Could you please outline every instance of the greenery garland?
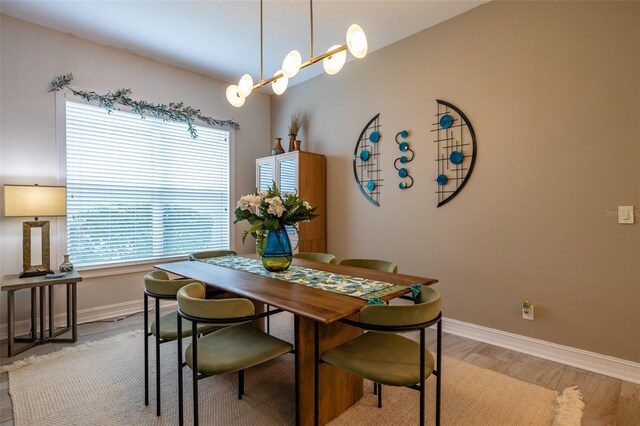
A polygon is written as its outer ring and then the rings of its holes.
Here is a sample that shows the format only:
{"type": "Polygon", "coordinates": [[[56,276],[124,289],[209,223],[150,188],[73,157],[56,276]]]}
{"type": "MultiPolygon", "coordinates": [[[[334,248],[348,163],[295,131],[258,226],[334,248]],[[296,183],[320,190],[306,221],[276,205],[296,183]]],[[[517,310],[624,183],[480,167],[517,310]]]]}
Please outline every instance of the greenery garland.
{"type": "Polygon", "coordinates": [[[199,119],[209,125],[221,127],[229,127],[235,129],[241,128],[238,123],[232,120],[221,120],[206,116],[201,114],[200,110],[188,106],[184,106],[183,102],[164,104],[156,104],[143,101],[136,101],[128,96],[132,93],[130,89],[121,89],[102,95],[92,91],[75,90],[69,86],[73,80],[73,76],[70,72],[69,74],[58,76],[51,80],[48,92],[56,92],[65,89],[70,90],[73,94],[82,98],[88,102],[98,102],[100,107],[104,108],[110,113],[120,109],[115,105],[120,105],[128,107],[133,111],[139,114],[144,119],[146,114],[160,118],[166,121],[178,122],[187,124],[189,133],[193,139],[197,138],[197,132],[193,123],[195,119],[199,119]]]}

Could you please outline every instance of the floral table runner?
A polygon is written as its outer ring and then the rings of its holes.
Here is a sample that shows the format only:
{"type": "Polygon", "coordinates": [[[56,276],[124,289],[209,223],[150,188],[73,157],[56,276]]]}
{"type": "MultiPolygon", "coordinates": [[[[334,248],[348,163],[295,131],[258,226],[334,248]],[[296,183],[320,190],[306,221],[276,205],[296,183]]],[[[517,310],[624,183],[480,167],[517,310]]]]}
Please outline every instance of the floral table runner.
{"type": "Polygon", "coordinates": [[[310,287],[341,294],[360,298],[366,300],[371,304],[383,303],[379,298],[384,296],[407,288],[407,287],[390,283],[340,274],[298,266],[291,266],[287,271],[276,273],[267,271],[263,266],[261,260],[233,255],[196,260],[218,266],[244,271],[280,280],[292,282],[310,287]]]}

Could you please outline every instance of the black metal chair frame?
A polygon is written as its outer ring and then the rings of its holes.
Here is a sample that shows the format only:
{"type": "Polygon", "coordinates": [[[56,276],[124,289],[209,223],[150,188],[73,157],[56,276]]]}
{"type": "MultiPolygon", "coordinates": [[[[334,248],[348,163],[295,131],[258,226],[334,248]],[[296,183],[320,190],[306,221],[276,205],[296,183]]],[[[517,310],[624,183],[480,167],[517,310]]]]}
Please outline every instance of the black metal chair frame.
{"type": "MultiPolygon", "coordinates": [[[[425,375],[424,371],[425,363],[425,358],[424,354],[426,347],[425,329],[437,323],[437,340],[436,363],[437,368],[433,370],[432,374],[436,376],[436,426],[440,425],[441,388],[442,370],[442,313],[440,312],[437,317],[427,322],[416,324],[396,326],[386,326],[369,324],[351,320],[344,318],[339,322],[368,331],[401,332],[420,331],[420,378],[419,385],[412,385],[406,387],[420,391],[420,425],[425,425],[425,375]]],[[[317,426],[319,421],[319,406],[318,402],[319,390],[319,365],[325,361],[320,360],[318,323],[315,323],[315,340],[314,344],[315,348],[314,388],[314,424],[317,426]]],[[[378,406],[380,409],[382,405],[382,384],[374,384],[374,390],[377,386],[378,406]]]]}
{"type": "Polygon", "coordinates": [[[148,339],[152,334],[149,328],[148,307],[148,298],[151,297],[155,299],[155,312],[156,334],[155,338],[156,354],[156,415],[161,416],[161,397],[160,382],[161,378],[160,371],[160,345],[172,341],[160,338],[160,300],[176,300],[176,295],[171,295],[157,294],[144,289],[144,352],[145,360],[144,364],[145,390],[145,406],[149,406],[149,344],[148,339]]]}
{"type": "MultiPolygon", "coordinates": [[[[282,308],[249,316],[229,318],[206,318],[196,317],[186,314],[178,308],[177,313],[177,328],[178,336],[182,335],[182,318],[186,319],[192,322],[192,360],[194,368],[192,369],[193,385],[193,424],[197,426],[199,422],[198,415],[198,381],[205,378],[210,377],[210,375],[198,374],[197,367],[197,342],[198,338],[196,333],[198,323],[229,325],[242,324],[283,312],[282,308]]],[[[183,379],[182,368],[188,364],[182,361],[182,339],[178,338],[177,342],[178,362],[178,379],[179,425],[182,426],[184,422],[183,393],[183,379]]],[[[244,370],[238,370],[238,399],[241,400],[244,393],[244,370]]],[[[298,364],[296,359],[295,366],[296,396],[296,413],[298,413],[299,402],[297,394],[298,372],[298,364]]],[[[295,331],[295,337],[297,333],[298,320],[294,322],[295,331]]],[[[296,354],[297,342],[296,336],[295,348],[290,352],[296,354]]]]}

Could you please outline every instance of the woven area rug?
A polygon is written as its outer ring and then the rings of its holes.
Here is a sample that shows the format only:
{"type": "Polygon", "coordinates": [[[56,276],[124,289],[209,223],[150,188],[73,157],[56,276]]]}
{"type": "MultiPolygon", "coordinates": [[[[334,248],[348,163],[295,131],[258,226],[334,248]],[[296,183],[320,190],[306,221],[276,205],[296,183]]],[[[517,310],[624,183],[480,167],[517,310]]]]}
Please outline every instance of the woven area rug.
{"type": "MultiPolygon", "coordinates": [[[[14,409],[15,426],[36,425],[177,425],[176,347],[174,342],[162,344],[162,417],[155,417],[154,369],[151,369],[151,384],[150,406],[143,406],[143,338],[141,331],[127,333],[104,340],[69,348],[47,355],[29,358],[4,368],[9,371],[9,387],[14,409]]],[[[445,358],[443,374],[442,425],[579,425],[583,407],[579,391],[568,389],[559,397],[551,390],[449,358],[445,358]]],[[[237,400],[236,374],[208,378],[200,381],[200,425],[293,425],[295,417],[293,355],[288,354],[280,358],[247,371],[245,378],[246,394],[243,400],[237,400]]],[[[346,425],[414,425],[418,423],[418,392],[404,388],[384,387],[383,409],[377,409],[371,383],[365,381],[365,395],[356,405],[331,422],[331,426],[346,425]]],[[[191,369],[185,373],[185,424],[191,424],[191,369]]],[[[427,424],[434,424],[434,396],[435,380],[432,376],[428,381],[427,406],[427,424]]],[[[154,346],[150,345],[152,368],[154,364],[154,346]]]]}

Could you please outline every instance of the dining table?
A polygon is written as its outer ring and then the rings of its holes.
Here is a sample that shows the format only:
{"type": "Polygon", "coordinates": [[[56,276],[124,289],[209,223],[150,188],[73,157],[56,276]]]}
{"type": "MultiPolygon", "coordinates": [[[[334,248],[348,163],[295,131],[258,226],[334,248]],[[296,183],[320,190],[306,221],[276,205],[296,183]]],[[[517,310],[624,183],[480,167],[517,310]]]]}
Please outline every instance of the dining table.
{"type": "MultiPolygon", "coordinates": [[[[200,261],[188,260],[155,265],[155,268],[183,277],[202,281],[207,285],[251,300],[258,305],[267,305],[292,313],[294,317],[295,379],[296,425],[314,425],[315,346],[317,342],[321,353],[355,338],[364,333],[361,329],[339,322],[344,318],[356,318],[359,311],[370,302],[364,299],[241,270],[200,261]]],[[[329,364],[321,363],[319,371],[318,425],[326,424],[356,403],[363,395],[363,379],[329,364]]],[[[340,275],[393,284],[393,291],[379,298],[378,303],[385,302],[411,292],[410,285],[431,285],[437,283],[436,279],[319,262],[294,258],[291,265],[340,275]]],[[[257,258],[249,255],[242,257],[257,258]]]]}

